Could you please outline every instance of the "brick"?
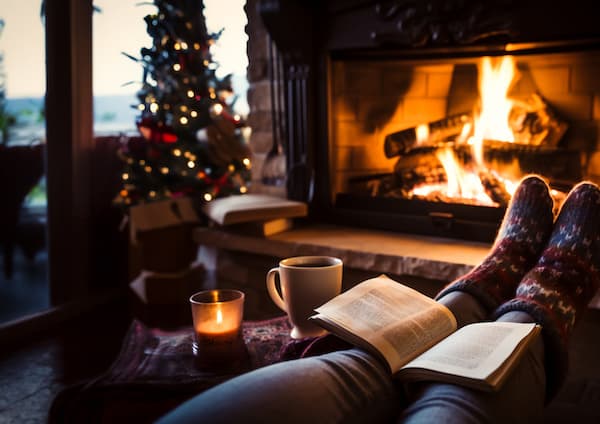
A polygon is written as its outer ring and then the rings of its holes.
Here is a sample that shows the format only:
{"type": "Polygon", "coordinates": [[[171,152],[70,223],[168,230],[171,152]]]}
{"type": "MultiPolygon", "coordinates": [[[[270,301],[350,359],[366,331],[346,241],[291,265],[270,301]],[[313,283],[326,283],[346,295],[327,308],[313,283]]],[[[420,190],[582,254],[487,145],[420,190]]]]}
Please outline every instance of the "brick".
{"type": "Polygon", "coordinates": [[[258,153],[266,153],[271,150],[273,143],[273,136],[272,132],[268,131],[253,131],[250,138],[250,147],[253,152],[258,153]]]}
{"type": "Polygon", "coordinates": [[[452,78],[449,95],[453,97],[458,97],[469,98],[478,97],[478,70],[476,64],[460,64],[455,66],[452,78]]]}
{"type": "Polygon", "coordinates": [[[332,163],[332,169],[335,171],[350,169],[351,165],[350,166],[351,159],[350,157],[351,153],[351,148],[346,146],[341,146],[337,145],[335,149],[333,149],[332,156],[333,154],[332,163]]]}
{"type": "Polygon", "coordinates": [[[360,171],[363,170],[371,173],[375,171],[388,170],[392,169],[393,165],[396,161],[396,158],[390,159],[386,158],[383,146],[383,138],[379,137],[375,143],[371,143],[356,147],[352,149],[351,160],[352,170],[360,171]]]}
{"type": "Polygon", "coordinates": [[[600,120],[600,96],[599,94],[595,94],[593,100],[593,119],[596,120],[600,120]]]}
{"type": "Polygon", "coordinates": [[[349,145],[340,146],[336,148],[334,154],[334,160],[333,167],[334,171],[351,171],[361,173],[371,173],[375,171],[383,171],[392,169],[396,159],[386,159],[383,147],[383,139],[370,138],[365,144],[349,145]]]}
{"type": "Polygon", "coordinates": [[[346,68],[345,63],[338,61],[333,61],[330,68],[331,76],[330,83],[333,96],[336,97],[344,93],[345,84],[346,68]]]}
{"type": "Polygon", "coordinates": [[[544,96],[554,94],[569,93],[569,80],[570,76],[569,67],[565,65],[566,66],[538,67],[534,67],[530,68],[531,77],[535,83],[535,85],[544,96]]]}
{"type": "Polygon", "coordinates": [[[405,70],[392,71],[386,70],[383,74],[383,92],[396,94],[403,97],[424,97],[427,93],[427,74],[422,72],[415,73],[405,70]]]}
{"type": "Polygon", "coordinates": [[[570,127],[561,141],[561,145],[571,149],[577,149],[585,151],[593,151],[598,149],[598,122],[594,121],[569,121],[570,127]]]}
{"type": "Polygon", "coordinates": [[[359,70],[346,72],[344,84],[344,92],[348,94],[361,96],[366,95],[376,95],[382,93],[382,77],[381,72],[377,69],[363,69],[359,70]]]}
{"type": "Polygon", "coordinates": [[[252,55],[252,59],[249,63],[247,69],[247,78],[250,83],[257,83],[263,81],[268,81],[268,61],[264,58],[253,56],[252,55]]]}
{"type": "Polygon", "coordinates": [[[429,97],[444,97],[448,96],[452,80],[452,72],[432,72],[428,74],[427,83],[427,88],[426,95],[429,97]]]}
{"type": "Polygon", "coordinates": [[[586,173],[587,178],[595,182],[596,183],[600,183],[600,151],[592,153],[588,162],[586,173]]]}
{"type": "Polygon", "coordinates": [[[251,180],[256,181],[260,180],[262,175],[262,169],[264,162],[266,158],[266,153],[260,153],[252,152],[251,161],[252,165],[251,172],[251,180]]]}
{"type": "Polygon", "coordinates": [[[558,114],[569,122],[574,121],[583,121],[592,119],[593,105],[593,96],[580,94],[581,95],[573,94],[562,95],[550,94],[544,96],[550,105],[556,110],[558,114]]]}
{"type": "Polygon", "coordinates": [[[357,97],[351,96],[334,96],[332,103],[332,113],[333,119],[337,121],[350,120],[354,120],[358,119],[358,108],[361,103],[361,99],[357,97]]]}
{"type": "Polygon", "coordinates": [[[401,100],[399,96],[391,96],[384,95],[380,96],[365,96],[361,98],[358,104],[358,118],[362,123],[366,131],[372,131],[385,125],[390,121],[400,119],[397,115],[402,115],[401,100]]]}
{"type": "Polygon", "coordinates": [[[572,67],[571,78],[571,91],[574,93],[585,93],[600,92],[600,78],[598,77],[600,74],[600,60],[595,56],[595,62],[589,63],[583,63],[577,64],[572,67]]]}
{"type": "Polygon", "coordinates": [[[408,98],[404,100],[404,116],[406,120],[411,120],[425,123],[440,119],[446,116],[447,100],[444,98],[435,99],[431,98],[408,98]]]}
{"type": "Polygon", "coordinates": [[[271,111],[252,111],[248,116],[246,121],[247,125],[251,127],[253,132],[272,131],[272,116],[271,111]]]}
{"type": "Polygon", "coordinates": [[[270,86],[268,81],[263,81],[252,84],[248,91],[247,97],[248,99],[248,103],[252,111],[270,111],[272,107],[271,103],[270,94],[270,86]]]}
{"type": "Polygon", "coordinates": [[[376,134],[374,132],[370,133],[364,131],[360,122],[337,122],[334,127],[334,142],[336,147],[345,146],[354,146],[372,142],[376,138],[376,134]]]}

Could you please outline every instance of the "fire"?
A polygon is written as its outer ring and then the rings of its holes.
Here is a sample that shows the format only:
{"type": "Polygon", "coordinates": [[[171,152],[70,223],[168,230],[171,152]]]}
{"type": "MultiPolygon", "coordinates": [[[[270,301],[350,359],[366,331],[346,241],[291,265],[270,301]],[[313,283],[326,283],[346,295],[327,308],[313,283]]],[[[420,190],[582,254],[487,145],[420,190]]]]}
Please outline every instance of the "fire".
{"type": "MultiPolygon", "coordinates": [[[[447,180],[445,187],[429,184],[413,189],[413,195],[424,196],[433,192],[443,193],[443,197],[484,205],[497,205],[492,198],[487,194],[480,177],[481,173],[493,174],[495,178],[504,184],[507,192],[512,195],[514,191],[516,183],[499,175],[488,169],[485,163],[483,153],[484,140],[490,140],[506,142],[514,142],[515,138],[509,124],[509,115],[514,103],[507,97],[516,73],[514,60],[510,55],[493,60],[489,57],[482,58],[479,65],[479,81],[480,101],[479,110],[475,112],[473,121],[464,125],[461,135],[457,137],[455,144],[459,144],[465,139],[471,149],[472,162],[468,167],[461,163],[451,147],[439,149],[435,155],[444,168],[447,180]]],[[[428,137],[428,133],[423,129],[417,128],[417,138],[420,142],[428,137]]],[[[512,175],[518,175],[520,171],[515,169],[512,175]]]]}
{"type": "Polygon", "coordinates": [[[505,56],[500,59],[499,63],[493,64],[490,57],[482,58],[479,70],[479,84],[481,107],[481,111],[474,121],[474,134],[468,141],[473,147],[475,159],[479,165],[483,167],[483,139],[510,142],[514,142],[514,135],[509,125],[509,116],[513,103],[507,96],[515,74],[515,65],[512,56],[505,56]]]}
{"type": "Polygon", "coordinates": [[[458,198],[472,200],[479,204],[490,205],[495,204],[486,193],[479,176],[475,172],[468,170],[460,164],[451,148],[446,148],[439,151],[436,156],[443,166],[447,176],[448,184],[448,196],[452,198],[458,198]]]}

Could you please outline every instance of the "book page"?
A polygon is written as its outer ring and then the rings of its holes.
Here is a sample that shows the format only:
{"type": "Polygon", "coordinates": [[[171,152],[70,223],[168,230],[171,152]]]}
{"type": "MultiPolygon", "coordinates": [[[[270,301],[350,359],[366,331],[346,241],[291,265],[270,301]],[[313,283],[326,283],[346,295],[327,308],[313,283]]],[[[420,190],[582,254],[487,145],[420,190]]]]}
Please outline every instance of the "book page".
{"type": "MultiPolygon", "coordinates": [[[[316,309],[322,319],[328,320],[336,326],[344,329],[340,337],[352,333],[367,341],[367,346],[375,347],[386,360],[391,370],[395,371],[407,362],[445,337],[456,329],[456,319],[446,307],[417,291],[392,280],[384,275],[361,283],[316,309]]],[[[356,343],[355,339],[347,341],[356,343]]]]}
{"type": "Polygon", "coordinates": [[[510,356],[524,338],[533,331],[536,323],[485,322],[472,324],[463,327],[406,365],[404,368],[421,368],[473,379],[485,380],[497,370],[510,356]]]}

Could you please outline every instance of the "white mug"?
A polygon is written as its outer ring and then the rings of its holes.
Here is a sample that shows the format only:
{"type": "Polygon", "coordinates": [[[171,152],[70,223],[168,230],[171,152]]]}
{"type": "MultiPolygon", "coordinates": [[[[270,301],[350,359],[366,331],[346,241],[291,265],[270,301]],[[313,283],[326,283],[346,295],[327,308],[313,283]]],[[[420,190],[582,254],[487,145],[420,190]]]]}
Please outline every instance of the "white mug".
{"type": "Polygon", "coordinates": [[[269,270],[266,277],[266,285],[271,298],[277,306],[288,314],[289,319],[293,326],[290,337],[297,339],[325,334],[325,330],[307,319],[313,314],[315,309],[339,294],[341,290],[343,264],[341,259],[328,256],[300,256],[281,260],[278,267],[269,270]],[[276,287],[276,274],[278,274],[282,296],[278,291],[276,287]]]}

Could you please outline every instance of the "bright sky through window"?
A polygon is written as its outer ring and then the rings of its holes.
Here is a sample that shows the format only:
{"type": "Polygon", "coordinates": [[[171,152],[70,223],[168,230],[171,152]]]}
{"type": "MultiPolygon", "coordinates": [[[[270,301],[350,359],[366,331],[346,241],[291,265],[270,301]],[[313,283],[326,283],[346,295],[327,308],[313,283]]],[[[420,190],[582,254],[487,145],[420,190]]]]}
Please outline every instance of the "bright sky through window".
{"type": "Polygon", "coordinates": [[[0,52],[3,56],[3,70],[6,76],[7,97],[37,97],[45,94],[45,46],[44,27],[40,15],[41,0],[21,0],[17,2],[8,0],[0,0],[0,17],[4,22],[5,26],[0,36],[0,52]]]}
{"type": "MultiPolygon", "coordinates": [[[[157,10],[150,1],[146,3],[135,0],[95,0],[94,4],[102,11],[95,13],[93,24],[94,95],[133,94],[140,86],[142,75],[142,67],[124,56],[123,52],[138,58],[142,47],[150,47],[152,40],[146,31],[144,16],[157,10]]],[[[9,97],[41,96],[45,91],[44,27],[39,15],[41,0],[21,0],[15,3],[8,0],[0,0],[0,16],[5,22],[5,28],[0,37],[0,50],[4,55],[4,70],[7,76],[7,93],[9,97]]],[[[244,31],[246,20],[244,8],[245,0],[204,0],[208,31],[214,32],[226,28],[213,50],[213,59],[220,64],[219,76],[229,73],[245,76],[247,66],[246,47],[247,36],[244,31]]]]}
{"type": "MultiPolygon", "coordinates": [[[[94,4],[102,10],[94,18],[94,94],[99,95],[128,94],[136,91],[141,84],[142,72],[141,65],[123,56],[123,52],[139,58],[141,47],[151,47],[152,40],[146,31],[146,25],[143,19],[147,14],[154,13],[157,9],[150,2],[144,3],[137,0],[95,0],[94,4]]],[[[229,73],[245,76],[247,64],[246,47],[247,37],[245,33],[246,17],[244,9],[245,0],[204,0],[208,31],[213,32],[226,28],[213,49],[213,60],[219,63],[218,75],[222,76],[229,73]]]]}

